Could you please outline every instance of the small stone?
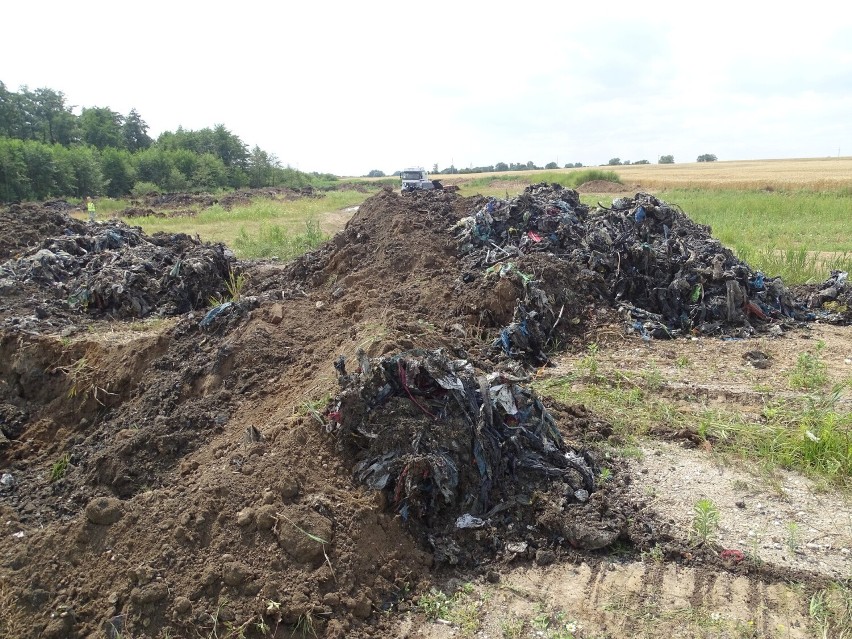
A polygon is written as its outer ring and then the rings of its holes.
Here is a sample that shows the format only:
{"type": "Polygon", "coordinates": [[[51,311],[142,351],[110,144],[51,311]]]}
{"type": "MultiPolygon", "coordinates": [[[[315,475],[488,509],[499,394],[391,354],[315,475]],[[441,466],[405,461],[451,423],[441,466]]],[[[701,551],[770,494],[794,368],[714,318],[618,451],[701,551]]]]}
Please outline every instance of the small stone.
{"type": "Polygon", "coordinates": [[[155,582],[141,588],[134,588],[131,592],[130,598],[132,602],[138,605],[150,605],[165,600],[168,596],[168,588],[166,584],[162,582],[155,582]]]}
{"type": "Polygon", "coordinates": [[[244,582],[250,573],[250,567],[240,562],[235,561],[224,564],[222,570],[222,578],[225,584],[231,586],[238,586],[244,582]]]}
{"type": "Polygon", "coordinates": [[[277,519],[276,506],[269,504],[262,506],[257,510],[256,520],[258,529],[265,530],[269,530],[273,528],[277,519]]]}
{"type": "Polygon", "coordinates": [[[340,605],[340,598],[337,593],[329,592],[324,595],[322,600],[324,605],[334,608],[340,605]]]}
{"type": "Polygon", "coordinates": [[[255,513],[254,509],[250,507],[246,507],[239,512],[237,516],[237,522],[238,526],[243,527],[250,526],[254,522],[255,518],[255,513]]]}
{"type": "Polygon", "coordinates": [[[746,504],[744,501],[740,500],[740,501],[735,502],[736,507],[741,508],[739,509],[744,509],[746,508],[746,504]]]}
{"type": "Polygon", "coordinates": [[[553,564],[556,560],[556,554],[552,550],[540,549],[536,551],[535,560],[537,564],[543,566],[553,564]]]}
{"type": "Polygon", "coordinates": [[[324,302],[320,301],[318,301],[315,303],[315,307],[318,311],[319,310],[323,309],[325,305],[324,302]]]}
{"type": "Polygon", "coordinates": [[[98,497],[89,502],[84,511],[89,522],[98,525],[110,525],[115,523],[120,520],[124,513],[123,503],[116,498],[110,497],[98,497]]]}
{"type": "Polygon", "coordinates": [[[501,578],[499,573],[495,571],[491,570],[486,573],[486,580],[490,583],[499,583],[501,578]]]}
{"type": "Polygon", "coordinates": [[[305,507],[289,506],[282,512],[284,516],[277,529],[279,546],[294,560],[301,563],[316,563],[324,558],[324,544],[331,543],[333,534],[332,522],[315,511],[305,507]]]}
{"type": "Polygon", "coordinates": [[[284,309],[283,304],[277,303],[272,305],[269,312],[269,322],[274,325],[278,325],[283,321],[284,315],[284,309]]]}
{"type": "Polygon", "coordinates": [[[354,601],[354,605],[352,608],[352,612],[355,617],[363,620],[368,618],[372,611],[372,603],[367,597],[362,596],[354,601]]]}
{"type": "Polygon", "coordinates": [[[282,498],[286,501],[292,500],[294,498],[298,495],[300,490],[298,480],[293,476],[282,479],[278,486],[278,491],[282,498]]]}
{"type": "Polygon", "coordinates": [[[183,615],[191,611],[192,605],[190,600],[186,597],[182,596],[177,596],[174,601],[174,605],[175,611],[179,614],[183,615]]]}

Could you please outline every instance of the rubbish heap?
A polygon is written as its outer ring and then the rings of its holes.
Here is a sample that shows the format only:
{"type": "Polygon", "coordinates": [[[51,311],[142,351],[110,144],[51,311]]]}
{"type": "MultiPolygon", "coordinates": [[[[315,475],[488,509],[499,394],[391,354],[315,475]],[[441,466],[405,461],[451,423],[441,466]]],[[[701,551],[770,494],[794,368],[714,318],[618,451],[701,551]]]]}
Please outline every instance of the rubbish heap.
{"type": "Polygon", "coordinates": [[[442,349],[434,350],[413,350],[372,360],[359,351],[357,372],[348,373],[342,356],[335,362],[343,392],[327,408],[327,430],[336,433],[344,452],[353,458],[355,477],[371,489],[382,492],[388,503],[412,528],[428,539],[439,561],[458,562],[466,553],[460,548],[466,530],[486,530],[492,551],[506,550],[509,540],[536,530],[549,543],[565,541],[590,548],[608,545],[619,533],[618,527],[579,537],[572,527],[571,509],[594,502],[600,469],[589,452],[566,445],[553,419],[532,390],[521,383],[526,380],[501,373],[477,374],[467,360],[450,358],[442,349]],[[560,513],[547,524],[536,518],[547,501],[560,513]]]}
{"type": "Polygon", "coordinates": [[[41,319],[67,310],[81,310],[91,315],[106,314],[116,318],[141,318],[153,313],[172,315],[207,306],[210,298],[224,291],[233,256],[222,244],[206,244],[185,234],[156,234],[149,237],[138,228],[116,221],[93,224],[82,223],[62,213],[64,233],[43,241],[40,247],[31,249],[16,259],[9,259],[0,265],[0,291],[10,299],[15,296],[37,301],[36,315],[41,319]]]}
{"type": "MultiPolygon", "coordinates": [[[[615,305],[624,313],[630,329],[645,338],[672,338],[683,335],[745,336],[770,330],[779,323],[814,320],[818,315],[792,296],[779,277],[771,278],[751,269],[711,235],[710,227],[693,222],[677,207],[646,193],[637,193],[633,198],[616,198],[611,205],[592,209],[581,203],[576,191],[542,183],[530,186],[519,196],[506,200],[490,199],[456,226],[458,246],[472,267],[510,276],[517,260],[540,252],[575,267],[608,303],[615,305]]],[[[527,297],[518,306],[513,323],[503,330],[496,346],[502,348],[508,356],[519,353],[539,364],[544,357],[541,342],[551,334],[562,315],[542,289],[547,283],[535,280],[531,275],[522,273],[527,297]]],[[[823,311],[820,316],[831,320],[831,311],[823,311]]]]}

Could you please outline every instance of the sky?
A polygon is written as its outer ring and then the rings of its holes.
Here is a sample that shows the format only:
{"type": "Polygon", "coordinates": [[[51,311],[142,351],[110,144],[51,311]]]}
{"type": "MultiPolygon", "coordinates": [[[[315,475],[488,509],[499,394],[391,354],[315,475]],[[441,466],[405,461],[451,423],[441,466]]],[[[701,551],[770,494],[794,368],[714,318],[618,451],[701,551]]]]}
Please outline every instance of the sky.
{"type": "Polygon", "coordinates": [[[251,147],[257,145],[299,170],[361,176],[376,168],[389,174],[406,166],[471,167],[513,162],[606,164],[610,159],[657,161],[660,155],[673,155],[676,163],[694,162],[699,154],[714,153],[720,160],[852,156],[852,14],[838,2],[783,3],[758,1],[670,2],[467,1],[393,2],[262,2],[251,0],[225,4],[184,0],[135,2],[37,2],[5,2],[0,10],[0,79],[9,90],[46,87],[65,93],[68,105],[108,107],[125,115],[134,107],[149,126],[151,137],[175,128],[198,129],[222,123],[251,147]]]}

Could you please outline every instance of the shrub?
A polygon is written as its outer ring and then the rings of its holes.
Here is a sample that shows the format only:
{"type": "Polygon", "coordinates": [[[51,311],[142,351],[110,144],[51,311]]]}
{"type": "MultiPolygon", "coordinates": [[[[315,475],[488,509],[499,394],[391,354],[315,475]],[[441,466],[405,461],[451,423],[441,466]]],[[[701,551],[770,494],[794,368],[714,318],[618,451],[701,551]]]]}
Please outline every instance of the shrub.
{"type": "Polygon", "coordinates": [[[131,192],[134,197],[142,197],[154,193],[159,193],[160,189],[157,185],[150,182],[140,181],[135,184],[132,189],[131,192]]]}

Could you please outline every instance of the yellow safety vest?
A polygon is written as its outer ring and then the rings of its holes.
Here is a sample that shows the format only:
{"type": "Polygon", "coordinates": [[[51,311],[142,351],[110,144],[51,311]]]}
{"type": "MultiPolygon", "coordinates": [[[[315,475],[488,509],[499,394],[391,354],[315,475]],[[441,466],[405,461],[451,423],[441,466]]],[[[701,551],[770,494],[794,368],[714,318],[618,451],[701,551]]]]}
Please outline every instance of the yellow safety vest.
{"type": "Polygon", "coordinates": [[[95,205],[93,201],[89,201],[87,204],[87,210],[90,212],[95,212],[95,205]]]}

